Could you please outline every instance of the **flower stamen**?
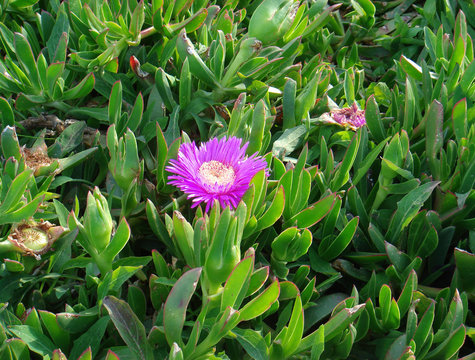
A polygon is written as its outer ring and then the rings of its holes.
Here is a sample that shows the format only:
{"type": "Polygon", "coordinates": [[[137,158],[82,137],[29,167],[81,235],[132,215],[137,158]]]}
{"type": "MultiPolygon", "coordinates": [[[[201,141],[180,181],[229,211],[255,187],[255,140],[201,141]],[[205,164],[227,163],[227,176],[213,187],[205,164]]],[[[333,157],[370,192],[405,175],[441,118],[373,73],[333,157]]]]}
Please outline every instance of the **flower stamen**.
{"type": "Polygon", "coordinates": [[[211,160],[212,161],[205,162],[201,165],[198,172],[200,177],[203,182],[209,185],[227,185],[235,181],[235,172],[232,166],[226,165],[219,161],[211,160]]]}

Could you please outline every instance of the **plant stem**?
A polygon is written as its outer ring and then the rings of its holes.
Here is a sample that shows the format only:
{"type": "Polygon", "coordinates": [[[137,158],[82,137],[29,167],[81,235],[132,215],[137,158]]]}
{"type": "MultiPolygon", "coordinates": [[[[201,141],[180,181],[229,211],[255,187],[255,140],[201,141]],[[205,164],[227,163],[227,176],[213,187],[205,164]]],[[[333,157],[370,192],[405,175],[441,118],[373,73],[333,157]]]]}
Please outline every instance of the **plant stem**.
{"type": "Polygon", "coordinates": [[[146,29],[145,29],[140,32],[141,39],[143,39],[156,33],[157,33],[157,31],[154,27],[150,27],[146,29]]]}

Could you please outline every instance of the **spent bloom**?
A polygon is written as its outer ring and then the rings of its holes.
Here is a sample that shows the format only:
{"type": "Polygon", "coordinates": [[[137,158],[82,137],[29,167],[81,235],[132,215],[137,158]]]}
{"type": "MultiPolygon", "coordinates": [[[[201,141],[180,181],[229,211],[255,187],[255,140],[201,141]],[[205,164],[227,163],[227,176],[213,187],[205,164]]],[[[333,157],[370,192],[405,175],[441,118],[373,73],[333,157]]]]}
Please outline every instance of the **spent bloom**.
{"type": "Polygon", "coordinates": [[[54,225],[46,221],[37,222],[32,220],[13,225],[7,240],[0,243],[0,250],[11,250],[19,252],[29,256],[33,256],[40,260],[40,255],[46,253],[65,230],[63,227],[54,225]]]}
{"type": "Polygon", "coordinates": [[[169,184],[176,186],[187,195],[193,201],[192,208],[203,202],[206,204],[206,213],[217,199],[221,206],[235,208],[248,188],[250,181],[255,174],[261,170],[266,169],[267,164],[263,158],[254,154],[249,157],[245,155],[248,143],[241,146],[242,140],[234,137],[220,139],[214,138],[197,147],[195,143],[186,143],[181,145],[178,154],[177,160],[170,160],[170,165],[165,168],[171,174],[169,184]]]}
{"type": "Polygon", "coordinates": [[[365,111],[359,109],[355,102],[352,106],[340,109],[334,109],[329,112],[325,113],[320,116],[320,122],[330,124],[336,124],[354,130],[363,127],[366,123],[365,115],[365,111]]]}
{"type": "Polygon", "coordinates": [[[360,110],[355,102],[351,107],[341,109],[331,110],[331,116],[335,122],[341,125],[351,127],[349,128],[356,129],[361,127],[366,124],[365,114],[364,110],[360,110]]]}

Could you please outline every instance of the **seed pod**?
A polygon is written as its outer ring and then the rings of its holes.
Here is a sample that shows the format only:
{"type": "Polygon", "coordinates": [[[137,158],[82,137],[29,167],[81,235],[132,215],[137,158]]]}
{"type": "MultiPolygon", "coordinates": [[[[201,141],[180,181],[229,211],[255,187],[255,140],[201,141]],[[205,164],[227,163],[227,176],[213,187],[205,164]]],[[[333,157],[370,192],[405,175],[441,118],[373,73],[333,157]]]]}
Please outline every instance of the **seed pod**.
{"type": "MultiPolygon", "coordinates": [[[[43,254],[50,250],[53,244],[65,230],[63,227],[54,225],[45,220],[38,223],[34,221],[29,221],[14,225],[10,232],[10,234],[4,244],[8,242],[10,252],[11,251],[15,251],[25,254],[23,255],[33,256],[39,259],[41,254],[43,254]]],[[[2,249],[7,249],[7,246],[3,246],[2,249]]]]}

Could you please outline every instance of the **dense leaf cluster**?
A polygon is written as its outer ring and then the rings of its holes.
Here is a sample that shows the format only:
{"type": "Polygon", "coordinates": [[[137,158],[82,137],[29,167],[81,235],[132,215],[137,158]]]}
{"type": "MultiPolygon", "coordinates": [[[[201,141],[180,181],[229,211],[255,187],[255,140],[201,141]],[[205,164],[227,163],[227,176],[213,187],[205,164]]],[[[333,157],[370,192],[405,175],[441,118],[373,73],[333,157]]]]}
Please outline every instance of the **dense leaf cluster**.
{"type": "Polygon", "coordinates": [[[262,0],[153,0],[149,1],[91,0],[1,0],[0,7],[0,109],[2,128],[0,143],[0,360],[40,358],[47,359],[400,359],[473,359],[475,334],[473,303],[475,299],[475,56],[475,2],[467,0],[391,1],[262,0]],[[268,168],[257,173],[236,209],[191,207],[191,201],[168,182],[167,164],[178,155],[180,144],[227,136],[248,142],[247,155],[257,154],[265,158],[268,168]]]}

